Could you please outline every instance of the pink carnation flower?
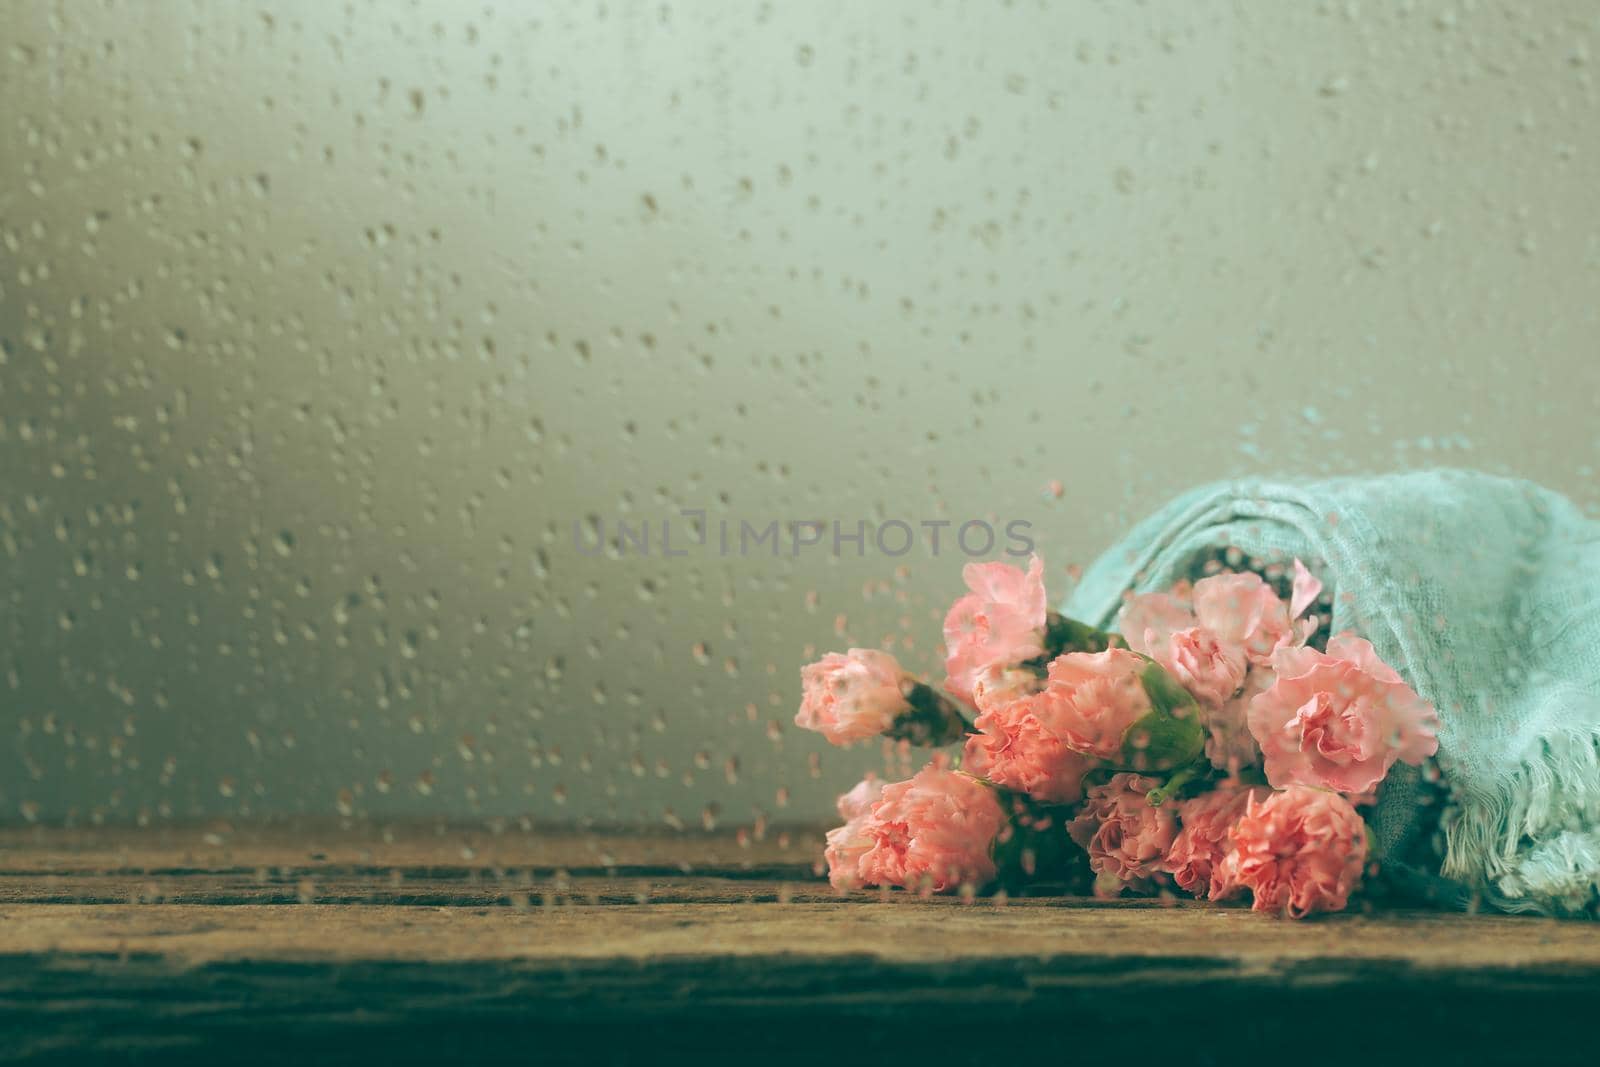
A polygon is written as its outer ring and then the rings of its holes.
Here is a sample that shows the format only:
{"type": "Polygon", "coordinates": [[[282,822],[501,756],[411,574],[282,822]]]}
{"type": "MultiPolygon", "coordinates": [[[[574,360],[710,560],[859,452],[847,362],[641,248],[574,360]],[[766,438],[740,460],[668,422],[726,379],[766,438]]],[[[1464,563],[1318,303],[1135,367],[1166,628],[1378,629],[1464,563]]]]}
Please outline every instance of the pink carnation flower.
{"type": "Polygon", "coordinates": [[[1247,667],[1246,655],[1242,647],[1223,643],[1212,631],[1197,626],[1175,632],[1169,636],[1165,645],[1152,655],[1199,703],[1218,709],[1233,697],[1243,683],[1247,667]]]}
{"type": "Polygon", "coordinates": [[[868,773],[866,777],[849,791],[838,798],[836,806],[841,816],[848,821],[860,818],[868,814],[880,798],[885,784],[873,774],[868,773]]]}
{"type": "Polygon", "coordinates": [[[947,650],[946,667],[948,691],[970,703],[975,682],[986,669],[995,666],[1012,666],[1042,654],[1047,612],[1042,561],[1034,555],[1027,572],[1000,562],[966,564],[962,575],[971,593],[957,600],[947,614],[943,629],[947,650]]]}
{"type": "MultiPolygon", "coordinates": [[[[1171,592],[1130,596],[1119,615],[1118,628],[1130,648],[1156,660],[1203,705],[1216,710],[1232,699],[1244,681],[1247,668],[1267,665],[1276,647],[1301,644],[1309,631],[1294,625],[1291,612],[1268,583],[1253,573],[1215,575],[1192,584],[1181,583],[1171,592]]],[[[1301,565],[1296,578],[1296,598],[1312,599],[1320,588],[1301,565]]]]}
{"type": "Polygon", "coordinates": [[[864,783],[839,801],[848,823],[828,833],[826,854],[833,886],[846,889],[867,885],[889,885],[941,891],[964,885],[983,886],[996,876],[991,846],[1007,820],[994,791],[970,776],[931,763],[911,779],[881,787],[876,799],[869,800],[872,788],[864,783]]]}
{"type": "Polygon", "coordinates": [[[1089,788],[1083,808],[1068,826],[1069,836],[1089,853],[1090,868],[1108,882],[1140,884],[1161,871],[1163,862],[1177,835],[1177,821],[1173,804],[1151,807],[1146,795],[1161,784],[1157,779],[1130,773],[1117,773],[1105,784],[1089,788]]]}
{"type": "Polygon", "coordinates": [[[1125,733],[1130,726],[1152,710],[1150,700],[1141,680],[1147,661],[1128,650],[1115,648],[1096,653],[1068,653],[1050,662],[1042,698],[1055,700],[1065,713],[1060,717],[1065,743],[1076,750],[1099,759],[1113,759],[1121,755],[1125,733]]]}
{"type": "Polygon", "coordinates": [[[828,653],[823,659],[802,668],[802,703],[794,721],[799,727],[820,732],[831,743],[841,745],[879,735],[891,727],[897,716],[909,708],[904,689],[912,680],[891,654],[876,650],[852,648],[846,654],[828,653]]]}
{"type": "Polygon", "coordinates": [[[841,816],[846,819],[845,825],[829,831],[826,836],[825,858],[828,865],[830,882],[836,889],[847,890],[860,888],[860,860],[873,846],[875,841],[869,830],[871,811],[881,797],[884,787],[883,782],[870,774],[856,786],[838,798],[837,807],[841,816]]]}
{"type": "Polygon", "coordinates": [[[1178,807],[1179,831],[1166,855],[1162,868],[1173,876],[1179,886],[1197,896],[1214,900],[1221,899],[1238,887],[1227,881],[1222,866],[1229,849],[1229,832],[1251,799],[1267,797],[1266,788],[1220,786],[1197,797],[1181,802],[1178,807]]]}
{"type": "Polygon", "coordinates": [[[1081,779],[1092,768],[1092,760],[1062,744],[1060,738],[1039,717],[1020,709],[1016,713],[990,716],[982,713],[975,722],[982,733],[968,736],[965,744],[962,763],[965,770],[997,785],[1023,793],[1044,803],[1060,804],[1076,802],[1082,796],[1081,779]]]}
{"type": "Polygon", "coordinates": [[[973,702],[981,709],[1001,706],[1039,692],[1043,686],[1043,680],[1031,670],[1007,667],[993,666],[982,672],[974,683],[973,702]]]}
{"type": "Polygon", "coordinates": [[[1254,664],[1266,664],[1279,646],[1295,643],[1296,635],[1289,609],[1264,579],[1252,572],[1212,576],[1195,583],[1193,591],[1194,614],[1199,625],[1212,632],[1221,644],[1238,649],[1254,664]]]}
{"type": "Polygon", "coordinates": [[[995,699],[993,690],[980,686],[979,710],[975,725],[980,732],[967,738],[963,765],[973,773],[1047,803],[1072,803],[1081,796],[1081,779],[1093,760],[1119,757],[1127,729],[1152,709],[1140,679],[1146,660],[1122,648],[1097,653],[1071,653],[1056,658],[1049,667],[1044,686],[1038,693],[1019,695],[1017,689],[1006,690],[1004,699],[995,699]]]}
{"type": "Polygon", "coordinates": [[[1117,619],[1117,629],[1131,650],[1156,658],[1157,652],[1165,649],[1171,636],[1196,625],[1191,596],[1192,591],[1187,583],[1180,583],[1171,592],[1141,594],[1128,597],[1117,619]]]}
{"type": "Polygon", "coordinates": [[[1221,864],[1224,884],[1242,886],[1252,891],[1254,910],[1301,918],[1315,911],[1343,910],[1361,875],[1368,849],[1365,824],[1349,801],[1335,793],[1294,784],[1286,790],[1251,799],[1229,833],[1230,850],[1221,864]]]}
{"type": "Polygon", "coordinates": [[[1273,660],[1276,679],[1272,687],[1250,700],[1248,726],[1262,748],[1266,776],[1275,789],[1297,784],[1322,787],[1353,795],[1372,792],[1397,760],[1416,766],[1437,751],[1438,716],[1432,705],[1418,696],[1391,667],[1381,661],[1369,643],[1345,633],[1330,639],[1326,654],[1307,648],[1282,648],[1273,660]]]}

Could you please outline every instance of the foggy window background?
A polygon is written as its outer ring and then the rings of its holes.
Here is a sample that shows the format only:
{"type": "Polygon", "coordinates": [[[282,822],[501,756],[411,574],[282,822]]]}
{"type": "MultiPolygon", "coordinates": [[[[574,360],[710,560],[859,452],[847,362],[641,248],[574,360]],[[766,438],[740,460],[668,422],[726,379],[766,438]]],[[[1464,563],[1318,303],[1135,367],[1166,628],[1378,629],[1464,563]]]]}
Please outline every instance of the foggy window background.
{"type": "Polygon", "coordinates": [[[792,522],[1027,522],[1058,602],[1081,565],[1142,513],[1195,482],[1244,473],[1348,473],[1449,463],[1534,478],[1594,509],[1600,382],[1600,138],[1595,87],[1600,11],[1584,1],[1393,4],[435,3],[16,3],[5,5],[0,104],[0,821],[148,821],[288,815],[484,817],[742,830],[823,821],[862,769],[910,770],[875,745],[841,752],[792,727],[800,664],[826,648],[887,643],[913,669],[935,669],[934,635],[966,559],[949,541],[889,558],[872,541],[791,549],[792,522]],[[717,530],[777,521],[780,550],[718,551],[717,530]],[[618,524],[652,529],[648,555],[618,537],[618,524]]]}

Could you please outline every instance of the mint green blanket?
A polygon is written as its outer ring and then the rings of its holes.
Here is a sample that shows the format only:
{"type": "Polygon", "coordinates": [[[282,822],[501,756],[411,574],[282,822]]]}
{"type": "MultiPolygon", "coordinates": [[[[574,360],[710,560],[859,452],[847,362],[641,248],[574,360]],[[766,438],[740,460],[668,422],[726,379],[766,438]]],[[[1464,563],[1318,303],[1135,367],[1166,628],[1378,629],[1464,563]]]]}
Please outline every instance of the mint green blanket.
{"type": "Polygon", "coordinates": [[[1600,879],[1600,527],[1565,498],[1534,484],[1464,471],[1442,470],[1301,483],[1238,480],[1188,491],[1141,523],[1090,567],[1062,610],[1070,616],[1105,627],[1113,623],[1125,592],[1166,588],[1230,545],[1265,563],[1302,559],[1334,592],[1333,631],[1354,630],[1440,711],[1438,768],[1453,797],[1442,813],[1438,846],[1432,847],[1419,772],[1398,764],[1383,785],[1371,822],[1385,860],[1394,863],[1429,855],[1436,871],[1496,907],[1574,915],[1592,911],[1600,879]]]}

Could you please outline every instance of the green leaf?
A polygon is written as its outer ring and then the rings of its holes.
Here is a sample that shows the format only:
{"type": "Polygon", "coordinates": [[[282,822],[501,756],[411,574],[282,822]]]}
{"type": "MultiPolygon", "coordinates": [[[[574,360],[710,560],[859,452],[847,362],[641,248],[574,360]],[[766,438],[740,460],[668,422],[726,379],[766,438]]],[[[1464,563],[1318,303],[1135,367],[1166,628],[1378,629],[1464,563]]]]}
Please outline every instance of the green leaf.
{"type": "Polygon", "coordinates": [[[1152,710],[1128,728],[1123,741],[1123,756],[1128,765],[1141,772],[1166,771],[1195,761],[1204,750],[1205,732],[1200,720],[1198,704],[1158,663],[1151,661],[1141,676],[1141,682],[1152,704],[1152,710]]]}

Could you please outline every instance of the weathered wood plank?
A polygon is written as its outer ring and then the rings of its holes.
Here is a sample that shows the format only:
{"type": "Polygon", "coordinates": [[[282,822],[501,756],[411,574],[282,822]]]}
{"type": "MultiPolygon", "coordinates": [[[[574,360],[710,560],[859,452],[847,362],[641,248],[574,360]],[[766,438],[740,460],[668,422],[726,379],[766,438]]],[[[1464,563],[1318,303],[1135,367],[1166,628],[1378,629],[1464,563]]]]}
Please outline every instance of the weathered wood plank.
{"type": "MultiPolygon", "coordinates": [[[[631,905],[666,903],[838,903],[901,898],[897,891],[842,894],[803,871],[778,871],[786,877],[773,877],[769,867],[758,877],[744,871],[733,877],[718,875],[671,878],[620,876],[542,876],[519,870],[492,876],[476,870],[440,873],[438,869],[396,870],[381,872],[335,870],[241,873],[227,872],[151,875],[116,872],[104,875],[0,875],[0,904],[94,904],[165,903],[222,906],[276,904],[378,904],[451,907],[535,907],[558,904],[631,905]]],[[[1056,903],[1098,907],[1148,907],[1156,902],[1137,900],[1106,902],[1081,897],[1056,903]]],[[[1055,886],[1037,885],[1027,891],[1035,896],[1061,897],[1055,886]]],[[[930,904],[960,904],[955,897],[934,897],[930,904]]],[[[1026,905],[1030,898],[1014,895],[1012,906],[1026,905]]]]}
{"type": "Polygon", "coordinates": [[[344,869],[245,873],[225,872],[149,875],[141,874],[0,876],[0,904],[103,904],[158,903],[227,906],[278,904],[376,904],[448,907],[542,906],[549,904],[634,905],[656,903],[756,903],[828,900],[836,896],[827,886],[807,877],[802,881],[761,878],[679,877],[546,877],[519,871],[492,877],[476,870],[440,873],[437,869],[411,870],[397,869],[369,873],[344,869]]]}
{"type": "Polygon", "coordinates": [[[1600,973],[1600,925],[1503,916],[1409,913],[1381,916],[1341,915],[1292,924],[1241,909],[1197,904],[1115,908],[1075,907],[1047,899],[1006,906],[941,898],[926,902],[898,897],[886,902],[860,898],[840,903],[798,903],[751,908],[742,904],[661,904],[623,909],[583,906],[435,908],[382,905],[268,905],[226,909],[173,905],[9,905],[0,907],[0,950],[8,954],[160,955],[182,965],[220,960],[613,960],[790,955],[819,959],[867,956],[887,962],[918,963],[984,959],[1187,958],[1281,969],[1300,961],[1399,962],[1416,971],[1515,967],[1553,973],[1600,973]]]}
{"type": "Polygon", "coordinates": [[[894,1062],[923,1057],[949,1063],[1177,1056],[1184,1063],[1383,1061],[1386,1052],[1431,1062],[1566,1062],[1589,1044],[1588,1019],[1600,990],[1600,925],[1498,916],[1370,910],[1295,924],[1191,902],[1099,902],[1070,897],[922,900],[902,894],[836,894],[815,873],[816,832],[745,841],[723,836],[319,824],[296,826],[0,831],[0,1059],[70,1063],[104,1053],[181,1062],[416,1062],[467,1053],[485,1061],[706,1063],[734,1056],[759,1063],[894,1062]]]}
{"type": "Polygon", "coordinates": [[[308,821],[238,826],[222,822],[131,827],[0,827],[0,874],[140,872],[185,874],[197,871],[317,870],[343,868],[383,874],[392,869],[565,871],[571,874],[629,872],[673,878],[710,869],[724,874],[776,868],[803,873],[817,873],[823,832],[815,827],[783,828],[761,835],[588,830],[497,820],[481,824],[383,823],[308,821]]]}
{"type": "Polygon", "coordinates": [[[1546,921],[1428,914],[1284,924],[1239,910],[1196,907],[1087,909],[1037,902],[1025,907],[898,900],[888,903],[766,905],[664,904],[645,907],[444,908],[318,905],[241,907],[30,905],[0,907],[0,1027],[14,1055],[40,1062],[106,1052],[160,1055],[165,1062],[274,1058],[413,1061],[467,1051],[480,1058],[550,1062],[706,1062],[735,1056],[755,1062],[890,1061],[924,1055],[955,1063],[1139,1054],[1215,1062],[1328,1062],[1427,1054],[1429,1062],[1569,1062],[1600,986],[1600,928],[1546,921]]]}

